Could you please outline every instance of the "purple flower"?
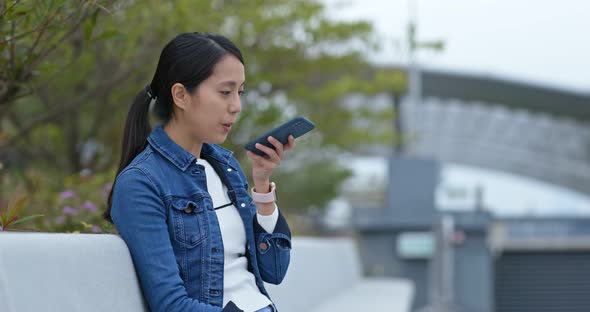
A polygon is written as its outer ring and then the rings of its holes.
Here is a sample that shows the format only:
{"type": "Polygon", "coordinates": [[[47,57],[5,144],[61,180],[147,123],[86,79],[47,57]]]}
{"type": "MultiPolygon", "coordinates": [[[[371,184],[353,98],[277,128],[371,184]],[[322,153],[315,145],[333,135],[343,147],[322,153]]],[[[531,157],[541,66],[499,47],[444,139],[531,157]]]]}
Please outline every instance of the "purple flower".
{"type": "Polygon", "coordinates": [[[55,223],[59,225],[64,224],[66,220],[66,217],[64,216],[59,216],[55,218],[55,223]]]}
{"type": "Polygon", "coordinates": [[[94,233],[100,233],[102,229],[98,226],[94,225],[92,225],[91,230],[94,233]]]}
{"type": "Polygon", "coordinates": [[[3,228],[0,224],[0,232],[3,231],[3,228]]]}
{"type": "Polygon", "coordinates": [[[60,193],[60,197],[63,199],[71,198],[75,196],[76,196],[76,192],[72,190],[66,190],[60,193]]]}
{"type": "Polygon", "coordinates": [[[96,212],[97,210],[97,206],[92,202],[87,200],[87,201],[84,202],[81,207],[85,209],[90,211],[91,212],[96,212]]]}
{"type": "Polygon", "coordinates": [[[73,216],[78,214],[78,211],[75,209],[69,206],[65,206],[62,211],[63,213],[67,215],[71,215],[73,216]]]}
{"type": "Polygon", "coordinates": [[[107,192],[111,192],[110,191],[112,187],[112,183],[110,182],[108,182],[103,185],[103,190],[107,192]]]}
{"type": "Polygon", "coordinates": [[[104,184],[101,190],[102,195],[105,199],[108,198],[108,197],[113,185],[111,182],[108,182],[104,184]]]}

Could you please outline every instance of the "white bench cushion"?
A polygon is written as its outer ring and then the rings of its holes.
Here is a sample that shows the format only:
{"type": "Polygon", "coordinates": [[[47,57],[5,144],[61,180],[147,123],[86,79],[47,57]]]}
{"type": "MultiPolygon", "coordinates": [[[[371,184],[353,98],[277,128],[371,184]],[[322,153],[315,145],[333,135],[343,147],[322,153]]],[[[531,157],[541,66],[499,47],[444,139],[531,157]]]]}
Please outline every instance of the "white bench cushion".
{"type": "Polygon", "coordinates": [[[369,311],[393,311],[397,312],[410,311],[413,297],[413,284],[409,281],[394,279],[371,278],[363,281],[351,287],[347,290],[329,298],[324,302],[313,308],[310,312],[331,312],[335,311],[344,312],[369,311]]]}
{"type": "Polygon", "coordinates": [[[122,240],[115,235],[68,234],[30,233],[18,233],[2,232],[0,236],[0,311],[6,312],[51,311],[117,311],[142,312],[147,311],[128,249],[122,240]]]}
{"type": "Polygon", "coordinates": [[[312,311],[316,312],[347,311],[379,311],[402,312],[410,311],[410,305],[413,299],[413,284],[407,280],[390,278],[376,279],[367,279],[362,277],[362,264],[354,241],[349,238],[326,238],[294,237],[292,241],[291,263],[284,281],[279,285],[266,285],[271,297],[281,312],[291,312],[312,311]],[[372,307],[383,307],[382,311],[372,307]]]}
{"type": "MultiPolygon", "coordinates": [[[[57,311],[63,312],[86,311],[111,311],[144,312],[149,310],[143,298],[127,246],[118,236],[98,234],[17,233],[3,232],[0,236],[0,312],[57,311]]],[[[397,279],[367,279],[362,277],[361,266],[356,247],[351,239],[325,239],[298,237],[293,239],[291,264],[287,275],[281,286],[267,285],[272,298],[282,312],[380,311],[403,312],[409,311],[413,293],[413,285],[408,281],[397,279]]]]}

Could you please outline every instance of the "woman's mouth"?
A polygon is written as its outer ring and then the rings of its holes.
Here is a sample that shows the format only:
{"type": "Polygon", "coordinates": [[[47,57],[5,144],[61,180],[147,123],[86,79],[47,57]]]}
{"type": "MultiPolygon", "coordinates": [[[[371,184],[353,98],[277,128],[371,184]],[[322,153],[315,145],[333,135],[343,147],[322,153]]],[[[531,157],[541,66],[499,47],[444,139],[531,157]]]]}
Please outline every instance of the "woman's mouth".
{"type": "Polygon", "coordinates": [[[227,133],[228,132],[230,132],[232,125],[231,123],[226,123],[228,124],[223,124],[224,131],[227,133]]]}

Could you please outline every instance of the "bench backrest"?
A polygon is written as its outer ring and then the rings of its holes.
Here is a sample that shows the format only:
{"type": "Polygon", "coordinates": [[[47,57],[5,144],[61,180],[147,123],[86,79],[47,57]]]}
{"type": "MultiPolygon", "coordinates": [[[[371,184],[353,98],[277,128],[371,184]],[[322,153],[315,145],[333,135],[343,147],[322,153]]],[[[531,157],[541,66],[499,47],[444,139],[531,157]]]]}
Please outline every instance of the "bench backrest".
{"type": "MultiPolygon", "coordinates": [[[[101,234],[13,233],[4,231],[0,236],[0,312],[54,311],[114,311],[143,312],[148,310],[142,296],[139,284],[128,249],[120,237],[115,235],[101,234]]],[[[281,286],[267,285],[272,298],[281,308],[281,312],[302,311],[355,285],[361,278],[361,266],[355,243],[349,239],[323,239],[303,237],[295,237],[293,241],[291,264],[287,275],[281,286]]]]}
{"type": "Polygon", "coordinates": [[[272,298],[281,309],[281,312],[305,311],[321,302],[337,295],[341,292],[352,287],[361,280],[362,276],[360,258],[355,244],[350,238],[321,238],[297,237],[292,240],[291,262],[288,272],[283,282],[277,286],[267,284],[267,288],[272,298]]]}
{"type": "Polygon", "coordinates": [[[117,311],[142,312],[147,311],[147,306],[144,302],[129,252],[122,239],[114,235],[27,233],[19,233],[1,232],[0,237],[0,311],[7,312],[50,311],[117,311]]]}

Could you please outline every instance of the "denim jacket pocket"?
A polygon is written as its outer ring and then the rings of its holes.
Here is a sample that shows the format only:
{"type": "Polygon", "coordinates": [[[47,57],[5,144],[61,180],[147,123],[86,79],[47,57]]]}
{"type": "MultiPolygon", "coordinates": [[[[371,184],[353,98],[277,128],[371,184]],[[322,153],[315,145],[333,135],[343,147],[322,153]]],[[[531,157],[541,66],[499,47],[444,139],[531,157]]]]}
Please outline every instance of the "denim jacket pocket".
{"type": "Polygon", "coordinates": [[[203,203],[184,198],[174,198],[171,203],[171,212],[173,224],[174,238],[180,245],[189,248],[194,248],[207,238],[206,221],[204,218],[206,218],[203,207],[203,203]]]}

